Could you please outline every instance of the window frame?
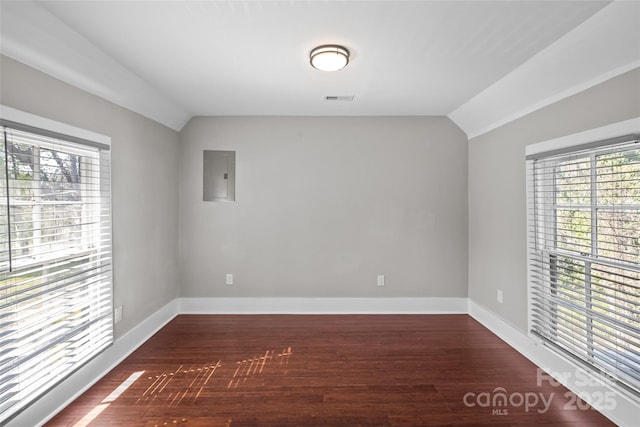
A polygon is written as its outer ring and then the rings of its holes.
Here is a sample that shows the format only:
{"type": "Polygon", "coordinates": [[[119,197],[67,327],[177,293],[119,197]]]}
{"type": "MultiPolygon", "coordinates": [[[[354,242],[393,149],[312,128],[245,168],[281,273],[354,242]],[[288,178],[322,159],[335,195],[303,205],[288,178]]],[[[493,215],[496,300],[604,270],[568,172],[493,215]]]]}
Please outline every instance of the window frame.
{"type": "MultiPolygon", "coordinates": [[[[111,155],[111,139],[103,135],[12,108],[4,105],[0,105],[0,124],[16,130],[28,132],[63,140],[63,147],[45,143],[38,144],[42,149],[58,151],[79,156],[84,159],[86,167],[82,172],[97,171],[99,175],[87,174],[86,179],[79,182],[81,194],[87,194],[88,187],[96,188],[99,182],[106,183],[106,190],[102,189],[99,198],[104,201],[108,197],[109,215],[106,223],[100,218],[100,214],[92,211],[88,213],[88,217],[98,219],[96,227],[101,227],[98,223],[108,224],[108,242],[110,265],[108,275],[108,282],[102,282],[101,289],[108,289],[108,301],[101,300],[100,304],[104,310],[108,308],[109,316],[104,318],[111,324],[106,344],[100,344],[97,349],[74,365],[71,370],[66,368],[64,376],[56,376],[57,380],[53,383],[46,382],[47,388],[39,387],[35,396],[8,408],[2,408],[3,412],[0,416],[0,424],[9,421],[52,389],[67,379],[77,370],[113,344],[114,320],[113,316],[114,296],[113,276],[111,272],[113,265],[113,219],[111,203],[111,181],[110,166],[108,166],[108,181],[104,181],[105,177],[101,175],[102,170],[102,154],[98,154],[97,149],[108,151],[107,160],[111,155]]],[[[75,258],[101,259],[103,245],[96,245],[92,250],[83,243],[79,249],[54,258],[58,262],[75,258]]],[[[25,271],[45,266],[52,261],[45,256],[19,264],[14,270],[25,271]]],[[[80,224],[81,241],[85,239],[86,224],[80,224]]],[[[35,356],[35,360],[46,356],[46,351],[35,356]]],[[[82,199],[77,203],[85,205],[87,201],[82,199]]],[[[7,198],[11,205],[15,204],[11,198],[7,198]]],[[[27,204],[34,205],[40,202],[28,202],[27,204]]],[[[92,240],[97,236],[93,235],[86,240],[92,240]]],[[[92,306],[96,303],[92,300],[88,302],[92,306]]],[[[42,159],[38,154],[38,165],[42,159]]],[[[93,336],[89,336],[89,340],[93,341],[93,336]]],[[[97,292],[90,289],[89,293],[97,292]]]]}
{"type": "MultiPolygon", "coordinates": [[[[526,169],[527,239],[527,335],[536,342],[541,343],[577,368],[586,369],[597,378],[636,402],[640,400],[639,395],[611,378],[607,373],[599,369],[583,364],[572,356],[551,344],[533,332],[534,326],[534,316],[533,312],[535,273],[532,268],[533,260],[536,255],[534,248],[536,244],[536,236],[545,219],[555,218],[555,210],[558,206],[555,200],[551,201],[547,200],[542,204],[551,211],[545,211],[543,215],[544,219],[536,218],[533,194],[537,195],[534,188],[537,184],[532,178],[532,159],[546,156],[566,154],[567,158],[573,155],[580,157],[588,157],[591,164],[590,175],[590,189],[592,193],[588,205],[583,206],[592,214],[590,220],[591,224],[589,253],[581,254],[569,251],[565,254],[555,246],[553,251],[548,252],[543,256],[549,256],[549,277],[553,275],[553,263],[551,258],[561,256],[579,260],[585,264],[585,279],[589,273],[588,268],[589,264],[593,262],[598,250],[597,227],[593,227],[598,219],[594,216],[601,207],[593,194],[596,190],[594,185],[597,175],[594,165],[596,157],[602,155],[602,152],[577,154],[578,151],[593,149],[621,142],[632,134],[640,134],[640,117],[629,120],[527,146],[525,152],[527,163],[526,169]]],[[[613,259],[597,259],[598,264],[604,264],[613,267],[619,267],[613,259]]],[[[589,280],[585,280],[585,295],[587,291],[586,286],[589,280]]],[[[552,229],[558,230],[554,223],[552,229]]],[[[584,324],[588,324],[587,318],[584,324]]]]}
{"type": "MultiPolygon", "coordinates": [[[[9,197],[11,206],[31,206],[40,212],[31,214],[33,218],[37,215],[41,215],[43,207],[53,204],[57,206],[64,205],[83,204],[83,199],[88,193],[88,189],[96,183],[96,177],[91,172],[99,171],[100,156],[98,152],[80,147],[74,147],[71,145],[65,145],[63,149],[45,141],[41,141],[37,143],[28,143],[37,150],[37,154],[33,154],[34,164],[37,160],[38,170],[34,172],[33,182],[40,184],[43,182],[38,175],[41,171],[43,167],[41,150],[47,150],[61,152],[79,157],[81,164],[85,165],[82,169],[83,172],[89,172],[80,183],[80,201],[76,202],[48,201],[41,199],[42,185],[32,187],[38,194],[33,198],[40,198],[40,200],[31,202],[25,202],[9,197]]],[[[48,252],[35,249],[32,254],[16,257],[21,261],[17,263],[10,261],[14,269],[25,269],[46,264],[53,258],[58,259],[60,255],[47,257],[48,252]]],[[[87,248],[85,242],[82,249],[69,251],[67,256],[77,256],[83,253],[88,254],[92,251],[87,248]]],[[[81,234],[86,236],[90,227],[87,223],[80,224],[81,230],[81,234]]],[[[33,235],[32,238],[34,242],[30,247],[37,248],[43,244],[35,244],[35,239],[41,239],[41,237],[33,235]]],[[[34,223],[38,222],[43,223],[46,219],[31,219],[34,223]]],[[[93,211],[94,222],[97,215],[93,211]]],[[[33,231],[41,231],[34,227],[33,231]]]]}

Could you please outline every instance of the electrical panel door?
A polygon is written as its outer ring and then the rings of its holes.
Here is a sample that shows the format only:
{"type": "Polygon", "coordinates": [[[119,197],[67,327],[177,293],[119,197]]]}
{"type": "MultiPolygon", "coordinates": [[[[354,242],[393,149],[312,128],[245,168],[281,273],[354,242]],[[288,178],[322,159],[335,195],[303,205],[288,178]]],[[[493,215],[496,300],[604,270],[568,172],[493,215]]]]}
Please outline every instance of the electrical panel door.
{"type": "Polygon", "coordinates": [[[203,201],[235,201],[235,151],[204,150],[203,155],[203,201]]]}

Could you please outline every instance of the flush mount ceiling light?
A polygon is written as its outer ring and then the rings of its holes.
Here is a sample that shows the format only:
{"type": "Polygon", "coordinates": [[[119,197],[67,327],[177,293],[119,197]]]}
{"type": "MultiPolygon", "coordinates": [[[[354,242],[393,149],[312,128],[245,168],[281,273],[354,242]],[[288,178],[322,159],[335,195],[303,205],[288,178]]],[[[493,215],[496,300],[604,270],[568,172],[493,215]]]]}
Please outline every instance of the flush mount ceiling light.
{"type": "Polygon", "coordinates": [[[310,53],[310,63],[315,68],[322,71],[336,71],[345,67],[349,61],[349,51],[344,47],[337,45],[324,45],[314,48],[310,53]]]}

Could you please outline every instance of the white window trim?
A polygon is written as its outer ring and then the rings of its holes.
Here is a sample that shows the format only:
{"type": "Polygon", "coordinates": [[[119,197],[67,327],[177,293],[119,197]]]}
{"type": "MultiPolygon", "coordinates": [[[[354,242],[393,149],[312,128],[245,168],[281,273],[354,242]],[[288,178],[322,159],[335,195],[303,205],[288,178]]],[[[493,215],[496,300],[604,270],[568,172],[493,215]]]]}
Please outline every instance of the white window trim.
{"type": "Polygon", "coordinates": [[[574,147],[592,142],[616,137],[622,135],[640,132],[640,117],[627,120],[601,127],[592,129],[586,131],[557,138],[541,142],[526,146],[525,155],[529,156],[555,150],[574,147]]]}
{"type": "Polygon", "coordinates": [[[46,129],[50,131],[59,133],[78,138],[96,142],[111,146],[111,138],[107,136],[84,129],[80,128],[64,123],[42,117],[7,106],[0,104],[0,115],[3,119],[20,123],[37,128],[46,129]]]}

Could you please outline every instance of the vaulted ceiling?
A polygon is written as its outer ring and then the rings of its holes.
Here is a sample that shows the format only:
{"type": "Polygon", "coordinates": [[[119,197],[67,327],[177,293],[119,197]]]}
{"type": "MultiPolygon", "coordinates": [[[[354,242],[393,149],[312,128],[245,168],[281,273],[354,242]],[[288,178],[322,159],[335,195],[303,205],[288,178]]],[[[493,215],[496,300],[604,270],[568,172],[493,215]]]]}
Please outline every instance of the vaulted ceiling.
{"type": "Polygon", "coordinates": [[[12,1],[1,1],[0,51],[5,55],[178,130],[193,116],[206,115],[447,115],[472,137],[548,103],[640,65],[640,3],[635,1],[291,1],[12,1]],[[320,72],[309,65],[309,51],[316,46],[329,43],[343,44],[352,53],[348,67],[333,73],[320,72]],[[325,101],[324,96],[353,96],[353,101],[325,101]]]}

